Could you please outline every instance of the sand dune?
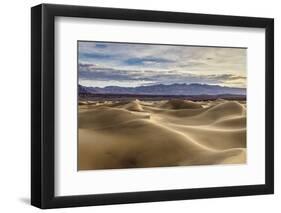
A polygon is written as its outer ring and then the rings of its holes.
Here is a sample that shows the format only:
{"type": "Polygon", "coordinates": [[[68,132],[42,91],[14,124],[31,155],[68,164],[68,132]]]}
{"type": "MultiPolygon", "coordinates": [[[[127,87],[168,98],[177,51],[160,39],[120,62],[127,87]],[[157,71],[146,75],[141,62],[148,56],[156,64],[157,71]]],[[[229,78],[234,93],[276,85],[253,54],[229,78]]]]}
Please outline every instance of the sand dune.
{"type": "Polygon", "coordinates": [[[246,162],[246,104],[235,101],[218,100],[211,102],[195,102],[184,100],[178,100],[147,102],[136,100],[130,102],[126,102],[90,104],[85,102],[79,104],[79,115],[78,170],[104,169],[153,167],[172,166],[203,165],[220,164],[234,164],[246,162]]]}
{"type": "Polygon", "coordinates": [[[199,104],[191,101],[185,100],[170,100],[163,104],[163,107],[169,109],[196,109],[201,108],[203,107],[199,104]]]}

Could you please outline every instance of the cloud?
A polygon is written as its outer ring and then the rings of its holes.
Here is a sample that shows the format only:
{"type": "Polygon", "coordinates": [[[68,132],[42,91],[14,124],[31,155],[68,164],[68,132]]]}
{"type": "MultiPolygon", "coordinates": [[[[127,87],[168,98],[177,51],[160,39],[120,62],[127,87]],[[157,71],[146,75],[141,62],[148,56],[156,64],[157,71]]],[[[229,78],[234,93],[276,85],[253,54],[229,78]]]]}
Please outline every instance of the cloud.
{"type": "Polygon", "coordinates": [[[83,41],[78,43],[79,78],[84,81],[91,82],[94,84],[98,81],[119,82],[131,81],[132,85],[137,81],[136,85],[150,83],[154,84],[161,83],[167,84],[172,83],[204,83],[226,85],[246,86],[246,57],[247,50],[242,48],[227,48],[186,46],[174,45],[164,45],[124,43],[104,42],[85,42],[83,41]]]}
{"type": "Polygon", "coordinates": [[[96,53],[92,52],[94,53],[79,53],[79,57],[85,59],[97,59],[95,60],[103,59],[108,60],[113,59],[116,57],[113,55],[100,53],[96,53]]]}
{"type": "Polygon", "coordinates": [[[202,74],[184,73],[178,72],[174,70],[163,71],[143,70],[124,70],[116,69],[112,68],[100,67],[96,65],[88,64],[79,64],[79,80],[83,81],[84,80],[91,81],[95,82],[96,81],[105,81],[112,82],[112,81],[119,82],[117,81],[124,82],[129,81],[133,84],[134,80],[138,84],[142,82],[144,85],[151,84],[159,84],[188,83],[197,83],[214,84],[218,84],[223,85],[227,83],[232,84],[235,80],[234,84],[238,85],[238,80],[240,80],[242,85],[246,78],[243,76],[239,76],[231,74],[201,75],[202,74]]]}
{"type": "Polygon", "coordinates": [[[244,80],[247,78],[243,76],[239,76],[230,74],[221,74],[219,75],[207,75],[209,78],[214,79],[218,81],[234,80],[244,80]]]}
{"type": "Polygon", "coordinates": [[[97,43],[94,45],[98,48],[106,48],[108,46],[102,43],[97,43]]]}
{"type": "Polygon", "coordinates": [[[132,65],[139,65],[152,64],[161,63],[159,64],[168,63],[172,63],[175,61],[163,58],[151,57],[145,57],[143,58],[130,58],[124,61],[125,64],[132,65]]]}

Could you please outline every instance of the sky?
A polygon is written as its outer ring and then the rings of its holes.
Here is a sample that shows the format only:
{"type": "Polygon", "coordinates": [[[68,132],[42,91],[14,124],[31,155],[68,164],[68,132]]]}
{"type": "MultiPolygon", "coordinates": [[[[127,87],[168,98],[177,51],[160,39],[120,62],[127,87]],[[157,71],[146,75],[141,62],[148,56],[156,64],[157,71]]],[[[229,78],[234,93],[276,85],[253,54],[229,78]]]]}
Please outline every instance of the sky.
{"type": "Polygon", "coordinates": [[[79,83],[84,86],[101,87],[111,86],[132,87],[162,84],[187,83],[185,84],[196,83],[235,87],[246,88],[246,57],[247,49],[243,48],[224,48],[196,46],[170,45],[148,44],[128,43],[98,42],[78,41],[78,61],[79,83]]]}

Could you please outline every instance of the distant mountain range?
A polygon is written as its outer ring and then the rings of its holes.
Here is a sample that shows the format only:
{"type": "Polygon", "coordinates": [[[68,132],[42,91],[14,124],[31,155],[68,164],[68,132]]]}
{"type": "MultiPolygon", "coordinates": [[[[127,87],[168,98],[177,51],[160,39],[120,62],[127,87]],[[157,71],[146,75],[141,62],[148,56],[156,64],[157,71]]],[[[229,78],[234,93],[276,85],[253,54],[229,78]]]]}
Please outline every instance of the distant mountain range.
{"type": "Polygon", "coordinates": [[[79,84],[78,89],[79,94],[124,94],[145,95],[219,95],[223,94],[242,95],[246,95],[246,88],[225,87],[217,85],[200,84],[196,83],[188,84],[182,83],[184,84],[179,84],[175,83],[175,84],[168,85],[160,84],[147,86],[131,87],[108,86],[103,88],[97,87],[89,87],[83,86],[79,84]]]}

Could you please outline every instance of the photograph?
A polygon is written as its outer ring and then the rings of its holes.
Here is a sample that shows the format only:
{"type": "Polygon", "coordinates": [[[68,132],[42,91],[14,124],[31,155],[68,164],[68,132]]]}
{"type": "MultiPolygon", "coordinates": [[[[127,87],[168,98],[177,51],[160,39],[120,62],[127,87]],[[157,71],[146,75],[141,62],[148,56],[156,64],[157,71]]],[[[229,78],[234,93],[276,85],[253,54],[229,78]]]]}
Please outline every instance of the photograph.
{"type": "MultiPolygon", "coordinates": [[[[251,9],[245,13],[228,11],[223,14],[210,4],[198,12],[198,7],[183,9],[153,7],[151,1],[148,7],[139,8],[109,5],[89,5],[39,4],[31,6],[29,28],[31,61],[23,59],[30,67],[31,75],[27,75],[30,95],[24,100],[30,100],[30,132],[29,168],[30,186],[30,205],[44,209],[124,204],[187,200],[274,194],[274,130],[274,53],[274,14],[281,14],[276,11],[261,14],[250,5],[242,5],[251,9]]],[[[6,80],[9,90],[14,84],[16,89],[22,88],[13,77],[6,80]]],[[[254,199],[246,207],[251,211],[257,196],[248,199],[254,199]]],[[[17,42],[24,45],[29,42],[17,42]]],[[[29,48],[16,48],[22,50],[29,48]]]]}
{"type": "MultiPolygon", "coordinates": [[[[30,204],[42,209],[187,200],[274,194],[274,18],[260,16],[251,12],[244,14],[226,12],[224,15],[207,10],[214,7],[207,5],[204,14],[185,10],[156,10],[120,7],[53,4],[43,3],[31,7],[31,76],[30,82],[31,120],[31,147],[30,175],[31,179],[30,204]]],[[[13,78],[9,78],[7,82],[11,84],[13,78]]],[[[254,205],[248,205],[249,209],[254,205]]]]}
{"type": "Polygon", "coordinates": [[[77,170],[119,169],[159,167],[192,166],[234,164],[247,164],[247,130],[246,126],[247,108],[246,98],[247,84],[247,47],[199,46],[175,44],[140,43],[77,40],[77,59],[78,85],[77,89],[78,101],[78,149],[77,170]]]}

